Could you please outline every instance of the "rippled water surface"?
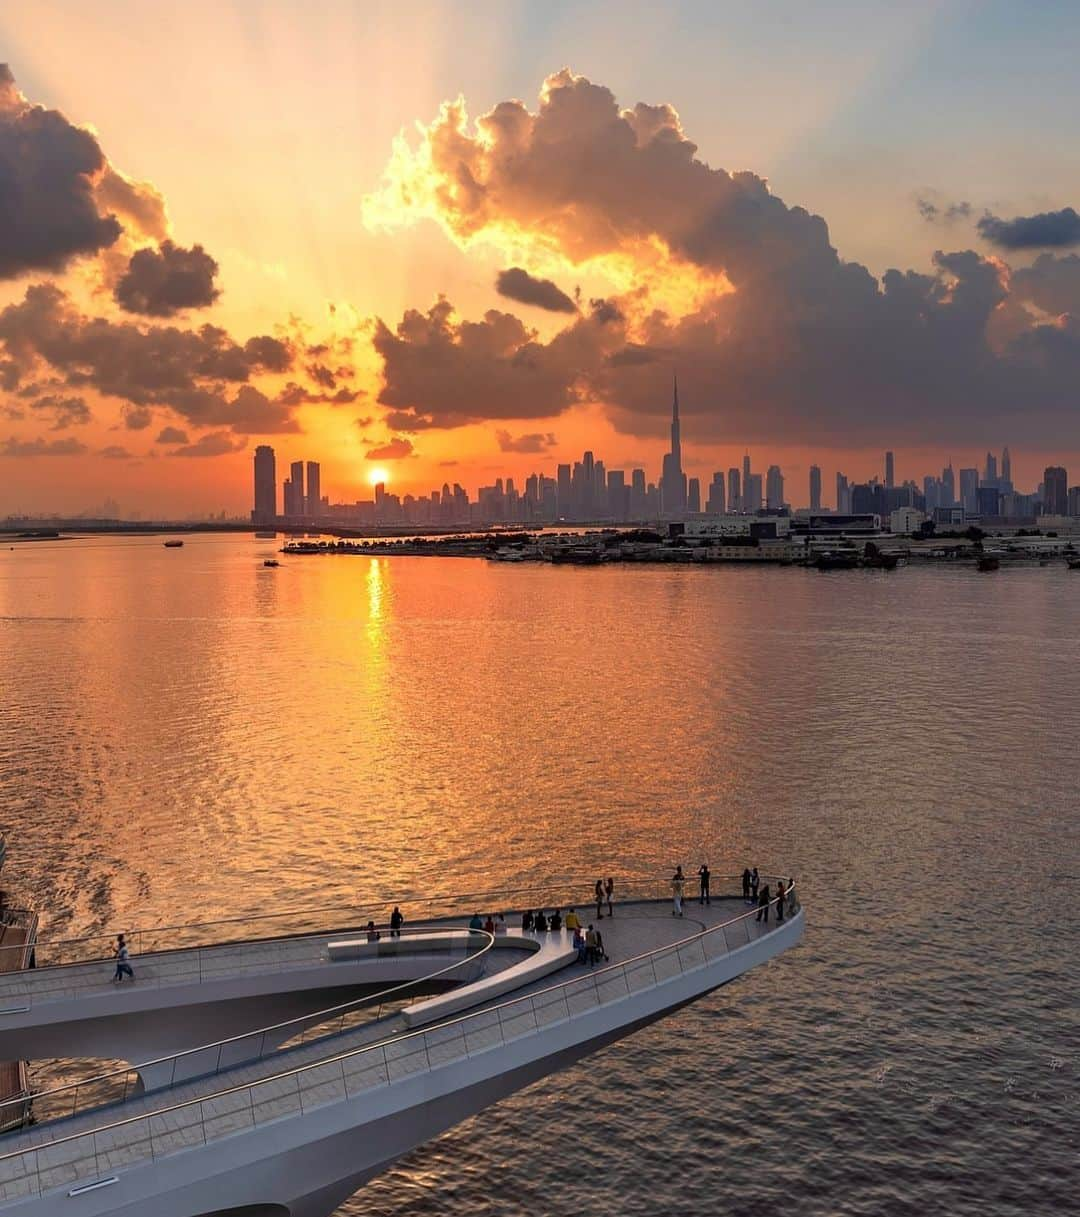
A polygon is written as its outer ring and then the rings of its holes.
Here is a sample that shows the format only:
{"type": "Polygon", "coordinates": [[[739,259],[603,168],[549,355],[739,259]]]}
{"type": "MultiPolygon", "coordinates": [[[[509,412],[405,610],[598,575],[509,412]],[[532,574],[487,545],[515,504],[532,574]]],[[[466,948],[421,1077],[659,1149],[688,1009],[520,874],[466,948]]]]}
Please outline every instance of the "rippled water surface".
{"type": "Polygon", "coordinates": [[[5,885],[28,893],[48,913],[45,934],[132,923],[164,923],[338,902],[521,885],[556,874],[648,876],[707,858],[718,875],[750,865],[798,875],[810,919],[804,945],[736,983],[469,1121],[405,1159],[342,1209],[350,1215],[665,1214],[1037,1214],[1075,1211],[1080,1180],[1080,904],[1080,576],[1058,569],[814,573],[795,569],[573,569],[420,558],[306,557],[264,570],[273,541],[196,536],[172,551],[155,538],[89,539],[0,549],[0,822],[12,842],[5,885]]]}

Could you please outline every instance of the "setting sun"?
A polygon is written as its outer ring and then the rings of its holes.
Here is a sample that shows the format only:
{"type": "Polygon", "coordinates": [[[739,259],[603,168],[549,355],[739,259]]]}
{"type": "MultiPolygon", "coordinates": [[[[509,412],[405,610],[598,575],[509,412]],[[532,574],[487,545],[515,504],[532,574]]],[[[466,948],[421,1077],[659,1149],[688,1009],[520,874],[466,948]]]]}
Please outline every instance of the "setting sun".
{"type": "Polygon", "coordinates": [[[387,483],[389,479],[388,471],[383,467],[374,467],[368,473],[368,482],[373,486],[387,483]]]}

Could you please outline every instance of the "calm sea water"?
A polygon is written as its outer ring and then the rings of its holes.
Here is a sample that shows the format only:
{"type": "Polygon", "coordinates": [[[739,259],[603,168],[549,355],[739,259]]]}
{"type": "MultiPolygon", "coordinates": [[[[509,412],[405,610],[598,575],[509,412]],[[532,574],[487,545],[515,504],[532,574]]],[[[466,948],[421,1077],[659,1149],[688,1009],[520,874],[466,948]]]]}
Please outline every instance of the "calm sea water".
{"type": "Polygon", "coordinates": [[[273,541],[196,536],[174,551],[154,539],[86,539],[0,549],[0,823],[12,842],[6,881],[47,910],[49,934],[135,922],[160,924],[339,901],[524,885],[556,872],[644,877],[707,858],[716,874],[754,865],[799,876],[810,922],[803,946],[731,986],[492,1109],[410,1156],[343,1207],[347,1215],[670,1214],[1044,1214],[1076,1211],[1080,1170],[1080,907],[1080,576],[1052,566],[979,576],[971,571],[819,572],[781,569],[562,569],[447,559],[298,558],[264,570],[273,541]]]}

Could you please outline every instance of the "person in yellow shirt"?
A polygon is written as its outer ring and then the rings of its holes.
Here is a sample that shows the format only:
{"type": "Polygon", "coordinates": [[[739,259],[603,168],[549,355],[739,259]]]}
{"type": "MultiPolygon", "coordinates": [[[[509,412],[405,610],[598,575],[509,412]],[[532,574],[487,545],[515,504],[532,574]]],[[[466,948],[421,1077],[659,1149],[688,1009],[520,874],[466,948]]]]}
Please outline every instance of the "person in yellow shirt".
{"type": "Polygon", "coordinates": [[[567,930],[571,932],[581,929],[581,922],[572,906],[568,911],[564,923],[567,930]]]}

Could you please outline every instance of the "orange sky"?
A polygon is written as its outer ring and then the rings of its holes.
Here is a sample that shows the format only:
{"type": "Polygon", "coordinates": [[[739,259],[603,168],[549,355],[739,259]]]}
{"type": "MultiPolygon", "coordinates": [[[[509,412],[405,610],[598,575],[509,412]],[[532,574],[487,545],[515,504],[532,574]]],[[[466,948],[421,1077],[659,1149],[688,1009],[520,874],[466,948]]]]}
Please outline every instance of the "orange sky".
{"type": "MultiPolygon", "coordinates": [[[[6,115],[15,124],[37,105],[90,132],[104,161],[83,173],[100,217],[117,216],[122,235],[62,257],[16,268],[0,279],[0,306],[11,307],[5,337],[21,378],[0,395],[0,513],[96,510],[108,496],[141,516],[249,511],[253,446],[272,442],[279,460],[319,459],[332,502],[369,497],[370,453],[395,439],[409,440],[411,455],[379,462],[399,493],[547,472],[590,447],[611,469],[643,466],[655,481],[666,442],[670,371],[681,372],[685,467],[704,482],[751,450],[756,469],[781,464],[792,503],[805,503],[808,465],[820,464],[828,503],[837,467],[854,479],[881,473],[883,447],[895,448],[900,478],[982,463],[984,450],[1010,444],[1019,488],[1033,489],[1045,464],[1080,450],[1053,383],[1018,388],[994,407],[967,399],[978,380],[957,375],[954,422],[938,405],[914,412],[890,386],[911,367],[949,353],[880,354],[877,334],[844,340],[841,356],[856,370],[846,380],[785,317],[826,307],[857,333],[859,307],[818,304],[850,275],[830,264],[810,304],[790,273],[831,244],[875,279],[896,265],[940,282],[920,288],[953,326],[961,303],[977,290],[988,294],[986,333],[996,355],[1038,322],[1040,342],[1070,335],[1071,284],[1017,280],[1040,251],[993,249],[974,229],[979,213],[1036,214],[1076,202],[1076,177],[1047,111],[1041,148],[1025,137],[1037,116],[1019,93],[994,103],[1018,118],[974,123],[970,109],[987,101],[988,80],[945,71],[952,42],[981,38],[986,56],[1048,52],[1055,31],[1030,48],[989,21],[965,30],[932,2],[899,14],[838,4],[821,13],[821,28],[688,4],[663,16],[651,7],[478,5],[466,15],[447,5],[358,5],[342,1],[311,9],[288,3],[195,4],[173,11],[120,2],[103,15],[62,3],[4,6],[0,30],[21,98],[6,115]],[[258,335],[275,336],[291,353],[279,372],[251,357],[240,379],[202,373],[191,385],[134,390],[110,362],[155,328],[195,332],[210,323],[233,354],[258,335]],[[164,313],[132,311],[121,302],[131,256],[144,249],[160,262],[166,234],[182,253],[199,245],[216,264],[214,300],[164,313]],[[803,206],[830,223],[825,242],[787,209],[764,240],[759,228],[701,236],[733,191],[757,191],[713,169],[756,173],[788,207],[803,206]],[[559,313],[498,294],[494,280],[511,265],[556,285],[575,305],[559,313]],[[513,123],[529,122],[533,178],[521,179],[502,160],[516,134],[475,120],[518,96],[513,123]],[[100,183],[113,170],[165,204],[164,227],[120,213],[100,183]],[[441,295],[452,303],[450,364],[430,361],[432,334],[399,330],[407,309],[425,315],[441,295]],[[657,130],[673,149],[670,181],[618,141],[636,139],[639,154],[657,130]],[[263,395],[256,412],[278,424],[235,423],[235,395],[245,384],[263,395]],[[46,323],[29,316],[26,290],[44,282],[61,290],[46,323]],[[634,114],[587,138],[605,104],[594,84],[634,114]],[[540,89],[570,55],[589,82],[540,89]],[[979,250],[978,266],[932,262],[938,248],[979,250]],[[545,436],[538,454],[504,451],[506,437],[545,436]],[[400,355],[391,367],[375,347],[377,317],[400,355]],[[956,106],[953,130],[939,131],[928,100],[956,106]],[[486,310],[521,319],[521,335],[506,337],[486,310]],[[961,221],[944,218],[950,201],[973,200],[961,221]],[[521,365],[537,368],[541,387],[522,389],[521,365]],[[752,355],[711,361],[724,341],[752,355]],[[619,313],[614,328],[597,319],[597,299],[619,313]],[[75,395],[86,408],[78,419],[55,405],[75,395]],[[634,371],[626,352],[647,352],[651,370],[634,371]],[[633,39],[612,39],[616,19],[632,26],[633,39]],[[918,212],[916,196],[936,204],[932,221],[918,212]],[[290,383],[307,403],[284,405],[290,383]],[[461,94],[463,113],[439,110],[461,94]],[[774,392],[775,368],[793,367],[774,392]]],[[[924,396],[947,395],[955,373],[946,367],[924,396]]],[[[902,328],[884,309],[878,333],[902,328]]]]}

